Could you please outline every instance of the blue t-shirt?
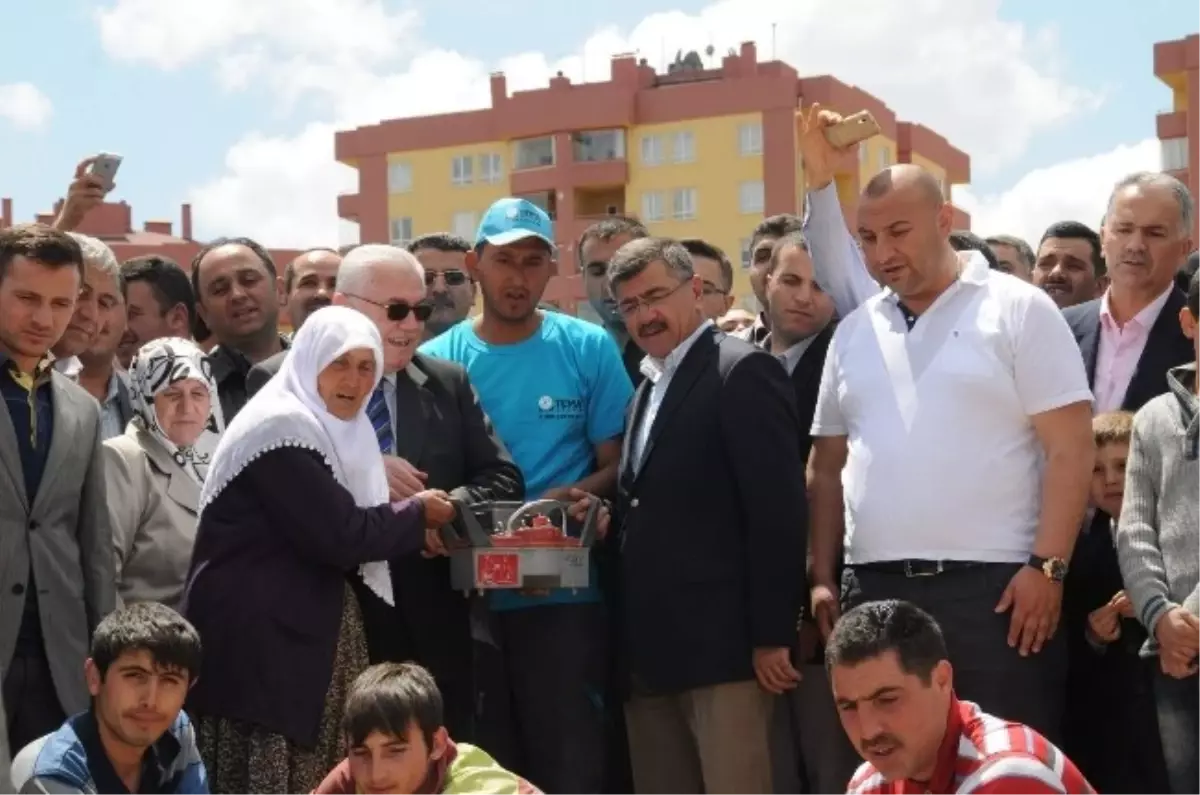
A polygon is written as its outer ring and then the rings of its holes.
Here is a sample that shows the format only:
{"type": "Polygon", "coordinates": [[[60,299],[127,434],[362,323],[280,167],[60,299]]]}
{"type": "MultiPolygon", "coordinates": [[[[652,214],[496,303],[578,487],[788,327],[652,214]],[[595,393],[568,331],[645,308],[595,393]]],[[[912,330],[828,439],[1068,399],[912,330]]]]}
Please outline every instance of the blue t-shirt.
{"type": "MultiPolygon", "coordinates": [[[[472,319],[465,320],[420,347],[423,354],[460,363],[466,369],[482,405],[525,478],[527,499],[539,499],[547,490],[575,483],[595,471],[594,446],[622,435],[625,412],[634,391],[615,343],[601,327],[568,315],[547,311],[537,332],[519,344],[491,345],[475,335],[472,319]]],[[[494,609],[597,600],[595,587],[573,593],[570,589],[556,590],[546,597],[526,598],[516,591],[496,591],[491,601],[494,609]]]]}

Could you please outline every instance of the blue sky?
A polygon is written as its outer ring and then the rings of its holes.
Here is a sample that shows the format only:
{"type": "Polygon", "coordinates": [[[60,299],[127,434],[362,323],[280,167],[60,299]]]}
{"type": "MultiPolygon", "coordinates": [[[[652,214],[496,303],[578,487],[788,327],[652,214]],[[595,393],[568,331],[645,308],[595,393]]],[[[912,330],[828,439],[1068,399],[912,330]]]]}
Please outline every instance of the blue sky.
{"type": "MultiPolygon", "coordinates": [[[[279,104],[273,84],[252,80],[240,91],[222,87],[215,75],[215,59],[229,52],[216,50],[175,68],[164,68],[147,58],[123,60],[103,45],[95,12],[148,0],[47,0],[22,5],[0,54],[0,85],[29,82],[52,102],[53,113],[39,129],[21,128],[0,115],[0,196],[13,197],[17,219],[28,219],[61,195],[76,159],[95,150],[115,151],[125,155],[117,196],[134,205],[136,223],[152,218],[177,218],[179,204],[231,171],[226,162],[228,152],[250,133],[283,139],[298,135],[310,123],[337,120],[328,96],[309,92],[291,107],[279,104]]],[[[1153,138],[1155,114],[1170,105],[1170,92],[1152,76],[1152,43],[1184,36],[1200,28],[1195,0],[1140,0],[1136,7],[1127,0],[1094,0],[1088,3],[1040,0],[957,0],[987,8],[977,13],[1020,25],[1027,48],[1017,55],[1066,86],[1088,92],[1095,99],[1061,121],[1036,125],[1025,121],[1019,104],[986,120],[992,136],[1035,127],[1021,146],[993,170],[976,168],[970,193],[980,200],[997,202],[1029,173],[1153,138]]],[[[416,9],[422,22],[413,34],[415,50],[442,47],[492,66],[515,53],[542,52],[550,62],[579,52],[585,40],[599,29],[614,25],[625,36],[651,13],[675,10],[695,15],[712,3],[699,0],[614,0],[592,4],[533,2],[484,3],[479,0],[445,0],[439,3],[383,3],[389,10],[416,9]]],[[[296,14],[322,0],[244,0],[242,8],[274,6],[296,14]]],[[[381,71],[404,71],[409,42],[400,42],[394,57],[371,63],[381,71]]],[[[979,161],[988,155],[960,140],[992,141],[980,134],[947,135],[979,161]]],[[[855,81],[869,89],[875,80],[889,79],[885,63],[874,73],[861,67],[855,81]]],[[[772,3],[755,0],[759,26],[769,25],[772,3]]],[[[238,18],[237,4],[213,0],[213,15],[229,13],[238,18]]],[[[856,3],[816,1],[828,15],[856,3]]],[[[856,23],[845,19],[821,19],[810,30],[856,23]]],[[[172,30],[146,30],[137,35],[171,41],[172,30]]],[[[239,231],[213,227],[213,221],[197,218],[201,232],[239,231]]],[[[884,102],[905,108],[902,99],[877,90],[884,102]]],[[[883,14],[894,14],[901,4],[876,4],[883,14]]],[[[359,6],[374,6],[373,0],[355,0],[359,6]]],[[[957,69],[952,56],[942,68],[957,69]]],[[[1000,67],[982,65],[983,74],[1000,67]]]]}

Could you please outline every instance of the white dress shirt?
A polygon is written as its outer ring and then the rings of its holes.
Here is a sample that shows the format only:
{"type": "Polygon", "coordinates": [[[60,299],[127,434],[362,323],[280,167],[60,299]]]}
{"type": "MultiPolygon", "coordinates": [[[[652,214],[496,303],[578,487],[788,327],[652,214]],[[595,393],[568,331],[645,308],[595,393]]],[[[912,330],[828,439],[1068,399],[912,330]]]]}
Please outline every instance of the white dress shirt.
{"type": "Polygon", "coordinates": [[[630,452],[636,473],[640,468],[644,452],[659,409],[673,376],[691,348],[700,336],[713,326],[712,320],[705,320],[663,360],[657,360],[649,356],[643,359],[640,368],[652,385],[643,411],[640,418],[633,418],[638,424],[634,434],[630,452]]]}

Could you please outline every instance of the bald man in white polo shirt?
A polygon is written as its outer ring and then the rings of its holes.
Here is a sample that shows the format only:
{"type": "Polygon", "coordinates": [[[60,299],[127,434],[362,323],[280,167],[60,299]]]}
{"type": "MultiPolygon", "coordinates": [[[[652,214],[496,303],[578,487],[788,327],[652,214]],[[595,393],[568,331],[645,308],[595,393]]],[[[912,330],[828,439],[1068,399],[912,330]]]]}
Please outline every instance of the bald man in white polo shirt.
{"type": "Polygon", "coordinates": [[[1065,652],[1062,637],[1055,635],[1061,607],[1062,583],[1085,509],[1094,454],[1090,426],[1092,396],[1074,338],[1056,306],[1044,293],[1012,276],[992,271],[979,253],[958,254],[948,245],[952,214],[935,179],[921,168],[904,164],[881,172],[867,185],[857,211],[863,263],[852,244],[812,251],[820,279],[841,310],[853,309],[839,327],[827,357],[813,430],[814,446],[809,467],[815,614],[826,632],[837,614],[835,568],[842,545],[842,502],[845,506],[843,605],[892,597],[914,602],[935,616],[946,632],[959,695],[1004,718],[1025,723],[1053,739],[1060,729],[1065,652]],[[847,308],[846,283],[868,281],[867,266],[883,287],[847,308]]]}

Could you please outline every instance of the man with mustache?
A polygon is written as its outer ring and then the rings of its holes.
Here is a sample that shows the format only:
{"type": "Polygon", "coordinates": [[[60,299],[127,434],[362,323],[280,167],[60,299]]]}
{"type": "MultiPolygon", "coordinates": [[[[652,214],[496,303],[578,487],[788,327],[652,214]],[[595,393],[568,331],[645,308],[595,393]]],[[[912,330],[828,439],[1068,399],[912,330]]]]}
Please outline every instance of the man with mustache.
{"type": "Polygon", "coordinates": [[[475,283],[467,271],[465,261],[471,246],[465,239],[454,235],[435,233],[418,237],[408,244],[407,250],[414,255],[424,268],[428,296],[434,310],[425,325],[425,341],[433,339],[467,317],[475,301],[476,293],[475,283]]]}
{"type": "MultiPolygon", "coordinates": [[[[524,493],[523,479],[485,414],[462,366],[417,352],[430,311],[423,268],[413,255],[398,247],[371,244],[351,248],[339,266],[331,303],[352,308],[369,317],[379,330],[384,350],[383,376],[366,409],[377,431],[393,499],[401,500],[428,488],[442,489],[469,504],[489,500],[520,500],[524,493]]],[[[416,660],[434,672],[445,699],[447,726],[466,741],[474,738],[474,684],[467,600],[450,588],[448,559],[411,557],[390,561],[395,607],[390,607],[355,577],[372,662],[416,660]]],[[[251,397],[278,371],[288,353],[283,351],[250,369],[246,386],[251,397]]]]}
{"type": "Polygon", "coordinates": [[[1040,242],[1031,275],[1032,283],[1044,290],[1060,308],[1064,309],[1091,301],[1104,292],[1106,267],[1099,235],[1086,225],[1073,221],[1059,221],[1047,228],[1040,242]]]}
{"type": "Polygon", "coordinates": [[[309,315],[323,307],[330,305],[335,286],[337,274],[342,258],[335,250],[327,248],[313,248],[302,253],[286,265],[284,276],[284,289],[287,314],[293,333],[299,330],[309,315]]]}
{"type": "MultiPolygon", "coordinates": [[[[545,211],[525,199],[507,198],[495,202],[484,215],[466,264],[483,296],[483,313],[422,345],[422,352],[464,365],[486,410],[523,474],[528,498],[568,499],[573,488],[607,496],[613,493],[626,409],[632,390],[613,339],[596,325],[562,313],[540,311],[538,306],[557,267],[553,224],[545,211]]],[[[492,733],[480,741],[506,763],[514,752],[525,759],[520,771],[548,792],[601,792],[605,786],[605,725],[602,698],[607,662],[606,619],[598,586],[579,589],[557,589],[538,594],[494,590],[490,599],[492,647],[499,650],[492,665],[485,666],[483,725],[492,733]]]]}
{"type": "Polygon", "coordinates": [[[248,238],[220,238],[203,247],[192,261],[191,278],[198,316],[211,331],[217,345],[210,355],[214,377],[218,385],[222,416],[218,418],[220,427],[231,421],[248,400],[247,377],[251,367],[286,349],[289,343],[280,335],[278,325],[280,307],[284,300],[283,283],[269,254],[260,244],[248,238]]]}
{"type": "Polygon", "coordinates": [[[127,321],[117,356],[122,366],[127,368],[134,355],[146,343],[165,337],[190,339],[195,318],[195,295],[187,274],[174,260],[157,254],[133,257],[122,264],[121,273],[124,284],[127,321]]]}
{"type": "Polygon", "coordinates": [[[200,757],[194,725],[182,708],[186,697],[200,670],[201,642],[196,630],[181,615],[161,604],[147,601],[124,608],[108,616],[97,628],[84,670],[92,700],[89,708],[69,718],[60,728],[25,747],[13,761],[13,784],[21,793],[88,793],[153,792],[189,795],[209,792],[205,766],[200,757]]]}
{"type": "Polygon", "coordinates": [[[864,759],[845,791],[854,795],[879,795],[902,792],[991,794],[996,793],[1094,793],[1093,789],[1071,760],[1030,727],[985,713],[974,703],[959,700],[954,687],[954,671],[941,629],[930,615],[909,602],[890,600],[867,602],[847,612],[836,625],[828,641],[824,659],[845,732],[864,759]]]}

